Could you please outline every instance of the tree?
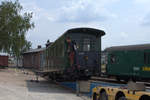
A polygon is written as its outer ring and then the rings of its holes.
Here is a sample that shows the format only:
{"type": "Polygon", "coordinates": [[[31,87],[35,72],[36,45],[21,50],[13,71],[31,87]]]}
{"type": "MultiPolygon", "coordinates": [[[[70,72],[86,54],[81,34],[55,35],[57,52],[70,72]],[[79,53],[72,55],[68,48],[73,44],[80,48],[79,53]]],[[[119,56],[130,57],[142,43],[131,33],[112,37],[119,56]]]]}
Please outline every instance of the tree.
{"type": "Polygon", "coordinates": [[[23,8],[20,4],[18,0],[17,0],[14,2],[10,1],[2,1],[0,5],[0,51],[3,51],[13,55],[14,56],[18,59],[23,51],[29,49],[31,46],[31,42],[28,42],[25,37],[26,34],[28,30],[34,27],[34,23],[31,21],[32,17],[32,13],[28,13],[26,12],[24,13],[20,12],[24,9],[23,8]]]}

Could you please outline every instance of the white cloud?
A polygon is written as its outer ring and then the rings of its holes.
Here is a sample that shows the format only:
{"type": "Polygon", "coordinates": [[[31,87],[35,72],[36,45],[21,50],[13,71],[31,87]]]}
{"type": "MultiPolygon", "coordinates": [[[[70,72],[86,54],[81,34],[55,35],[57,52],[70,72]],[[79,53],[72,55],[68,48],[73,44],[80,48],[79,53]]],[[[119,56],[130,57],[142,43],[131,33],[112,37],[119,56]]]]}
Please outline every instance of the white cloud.
{"type": "Polygon", "coordinates": [[[49,39],[53,41],[58,38],[61,34],[68,29],[76,27],[90,27],[94,28],[103,29],[106,33],[106,34],[103,39],[103,47],[105,47],[113,45],[126,45],[140,43],[145,43],[149,41],[148,36],[149,38],[149,29],[145,30],[145,26],[144,28],[139,25],[139,23],[145,23],[150,22],[150,16],[146,17],[145,15],[149,16],[148,15],[149,7],[150,9],[149,2],[150,0],[134,0],[134,5],[131,6],[125,5],[129,3],[131,4],[131,1],[129,0],[123,2],[119,0],[65,0],[57,0],[55,1],[43,0],[47,3],[48,9],[46,9],[45,4],[40,4],[40,2],[44,2],[41,0],[33,0],[32,2],[28,0],[24,0],[22,3],[26,11],[33,12],[34,16],[33,17],[34,20],[36,25],[34,30],[30,31],[31,35],[30,33],[27,38],[33,42],[33,46],[36,47],[35,45],[42,44],[44,45],[47,39],[49,39]],[[125,11],[123,10],[127,8],[126,7],[130,9],[130,11],[125,11]],[[56,2],[56,7],[50,4],[55,4],[56,2]],[[120,1],[119,3],[117,2],[120,1]],[[39,4],[36,3],[38,2],[39,4]],[[148,34],[143,34],[146,33],[148,34]]]}
{"type": "Polygon", "coordinates": [[[95,0],[93,3],[93,0],[78,0],[60,1],[55,1],[58,2],[62,2],[59,8],[58,8],[51,10],[50,6],[48,10],[43,8],[39,7],[36,2],[38,1],[34,0],[30,1],[32,2],[25,2],[25,0],[22,0],[22,3],[25,11],[32,12],[33,12],[33,16],[34,20],[38,20],[44,18],[48,19],[49,21],[58,22],[76,22],[78,23],[83,22],[83,23],[87,22],[91,22],[96,21],[94,22],[101,21],[99,22],[104,21],[110,19],[117,18],[117,15],[114,13],[110,12],[107,8],[107,6],[108,6],[120,0],[95,0]]]}
{"type": "Polygon", "coordinates": [[[48,19],[50,21],[54,21],[55,20],[50,12],[45,9],[38,7],[36,3],[35,2],[32,2],[28,3],[22,3],[22,4],[24,8],[24,12],[33,12],[33,20],[36,21],[40,19],[48,19]]]}
{"type": "Polygon", "coordinates": [[[93,3],[93,0],[72,0],[70,1],[69,1],[59,9],[57,11],[57,21],[64,22],[88,22],[99,21],[103,21],[110,18],[116,18],[117,16],[117,15],[111,12],[107,9],[106,8],[107,5],[114,2],[119,1],[117,0],[95,0],[93,3]]]}

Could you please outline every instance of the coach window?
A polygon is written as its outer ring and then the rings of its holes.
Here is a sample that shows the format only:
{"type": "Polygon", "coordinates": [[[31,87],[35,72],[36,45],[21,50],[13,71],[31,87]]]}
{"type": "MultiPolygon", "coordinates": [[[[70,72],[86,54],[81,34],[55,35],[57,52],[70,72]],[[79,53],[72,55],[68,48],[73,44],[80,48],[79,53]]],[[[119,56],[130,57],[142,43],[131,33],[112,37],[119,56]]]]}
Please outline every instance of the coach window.
{"type": "Polygon", "coordinates": [[[61,49],[60,47],[61,52],[61,56],[64,57],[64,45],[65,44],[61,43],[61,49]]]}
{"type": "Polygon", "coordinates": [[[50,53],[50,49],[48,49],[48,55],[50,58],[51,51],[50,53]]]}
{"type": "Polygon", "coordinates": [[[54,48],[52,48],[51,50],[52,54],[52,58],[54,55],[54,48]]]}
{"type": "Polygon", "coordinates": [[[92,39],[91,44],[91,50],[94,51],[96,50],[95,46],[96,40],[92,39]]]}
{"type": "Polygon", "coordinates": [[[52,50],[50,48],[50,58],[52,55],[52,50]]]}
{"type": "Polygon", "coordinates": [[[89,38],[85,38],[83,41],[83,51],[90,51],[91,46],[90,45],[90,39],[89,38]]]}
{"type": "Polygon", "coordinates": [[[56,48],[56,57],[60,56],[59,55],[59,45],[57,43],[56,48]]]}
{"type": "Polygon", "coordinates": [[[54,55],[56,58],[56,53],[57,53],[56,49],[56,45],[54,48],[54,55]]]}
{"type": "Polygon", "coordinates": [[[111,62],[111,64],[114,64],[116,62],[116,58],[115,55],[111,54],[110,58],[111,62]]]}
{"type": "Polygon", "coordinates": [[[150,53],[149,52],[145,52],[144,55],[144,63],[146,64],[150,64],[150,53]]]}

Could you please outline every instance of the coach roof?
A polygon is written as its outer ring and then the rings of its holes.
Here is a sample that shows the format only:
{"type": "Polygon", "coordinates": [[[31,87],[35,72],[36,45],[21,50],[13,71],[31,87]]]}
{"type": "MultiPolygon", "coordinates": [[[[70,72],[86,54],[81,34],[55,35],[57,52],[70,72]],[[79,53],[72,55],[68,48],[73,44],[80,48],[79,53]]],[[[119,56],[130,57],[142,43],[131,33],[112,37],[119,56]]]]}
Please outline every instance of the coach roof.
{"type": "Polygon", "coordinates": [[[84,33],[95,34],[97,37],[105,35],[105,32],[102,30],[91,28],[74,28],[72,29],[71,29],[65,32],[66,33],[84,33]]]}
{"type": "Polygon", "coordinates": [[[116,46],[110,47],[105,49],[105,51],[122,51],[135,50],[143,50],[150,49],[150,44],[142,44],[138,45],[134,45],[120,46],[116,46]]]}

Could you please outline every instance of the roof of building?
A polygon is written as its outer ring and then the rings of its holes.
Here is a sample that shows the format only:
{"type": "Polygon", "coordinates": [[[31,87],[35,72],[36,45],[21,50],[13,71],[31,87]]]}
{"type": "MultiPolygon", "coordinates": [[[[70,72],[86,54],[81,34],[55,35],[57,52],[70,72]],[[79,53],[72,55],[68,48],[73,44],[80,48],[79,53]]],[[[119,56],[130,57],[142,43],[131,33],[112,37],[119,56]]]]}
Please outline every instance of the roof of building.
{"type": "Polygon", "coordinates": [[[120,46],[116,46],[110,47],[105,49],[105,51],[120,51],[133,50],[143,50],[150,49],[150,44],[142,44],[138,45],[134,45],[120,46]]]}
{"type": "Polygon", "coordinates": [[[43,51],[47,48],[38,48],[36,49],[30,49],[30,50],[23,53],[23,54],[32,53],[43,51]]]}
{"type": "Polygon", "coordinates": [[[8,53],[6,53],[0,52],[0,56],[8,56],[8,53]]]}

